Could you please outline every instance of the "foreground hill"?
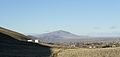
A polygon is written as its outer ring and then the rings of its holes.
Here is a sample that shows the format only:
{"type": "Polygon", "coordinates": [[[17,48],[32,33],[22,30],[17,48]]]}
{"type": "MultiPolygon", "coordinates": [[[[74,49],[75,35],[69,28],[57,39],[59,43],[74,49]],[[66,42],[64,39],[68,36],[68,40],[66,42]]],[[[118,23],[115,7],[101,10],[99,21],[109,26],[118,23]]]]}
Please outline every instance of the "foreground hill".
{"type": "Polygon", "coordinates": [[[24,40],[29,39],[27,37],[21,34],[17,33],[13,31],[2,28],[0,28],[0,57],[50,57],[51,53],[51,48],[47,46],[42,45],[34,43],[32,43],[24,41],[24,40]]]}
{"type": "Polygon", "coordinates": [[[28,37],[24,35],[14,31],[1,27],[0,28],[0,32],[10,36],[13,37],[13,38],[18,40],[25,41],[29,39],[28,37]]]}

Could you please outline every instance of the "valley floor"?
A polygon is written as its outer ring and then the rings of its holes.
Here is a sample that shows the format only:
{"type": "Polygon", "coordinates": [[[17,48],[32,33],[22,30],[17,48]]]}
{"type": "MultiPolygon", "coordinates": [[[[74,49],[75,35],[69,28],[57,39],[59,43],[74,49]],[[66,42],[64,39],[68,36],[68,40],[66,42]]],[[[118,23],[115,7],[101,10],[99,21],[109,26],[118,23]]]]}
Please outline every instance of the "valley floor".
{"type": "Polygon", "coordinates": [[[120,47],[116,48],[103,48],[89,49],[82,48],[72,49],[60,49],[62,48],[57,49],[53,49],[55,53],[53,54],[54,56],[52,57],[120,57],[120,47]]]}

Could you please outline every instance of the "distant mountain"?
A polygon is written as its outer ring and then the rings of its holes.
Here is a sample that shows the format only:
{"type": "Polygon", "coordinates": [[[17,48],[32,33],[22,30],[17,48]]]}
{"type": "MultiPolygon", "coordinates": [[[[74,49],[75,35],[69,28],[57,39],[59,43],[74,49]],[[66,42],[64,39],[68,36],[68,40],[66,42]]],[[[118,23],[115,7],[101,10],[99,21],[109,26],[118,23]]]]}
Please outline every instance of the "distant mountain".
{"type": "Polygon", "coordinates": [[[37,35],[29,35],[29,38],[30,36],[33,40],[33,38],[38,39],[49,41],[59,41],[72,39],[76,39],[87,38],[87,36],[82,36],[76,35],[66,31],[62,30],[58,30],[58,31],[51,32],[43,34],[37,35]]]}
{"type": "Polygon", "coordinates": [[[59,39],[73,39],[80,38],[80,36],[76,35],[66,31],[60,30],[58,31],[56,31],[52,32],[39,35],[36,35],[36,37],[44,38],[48,38],[59,39]]]}
{"type": "Polygon", "coordinates": [[[112,36],[108,37],[104,37],[103,35],[103,37],[92,35],[93,36],[81,35],[76,35],[66,31],[62,30],[58,30],[58,31],[51,32],[38,35],[29,35],[30,38],[34,39],[38,39],[42,41],[51,42],[63,42],[61,43],[66,42],[89,42],[93,41],[91,42],[96,41],[115,41],[120,39],[120,37],[114,37],[112,36]],[[93,37],[94,36],[96,37],[93,37]]]}

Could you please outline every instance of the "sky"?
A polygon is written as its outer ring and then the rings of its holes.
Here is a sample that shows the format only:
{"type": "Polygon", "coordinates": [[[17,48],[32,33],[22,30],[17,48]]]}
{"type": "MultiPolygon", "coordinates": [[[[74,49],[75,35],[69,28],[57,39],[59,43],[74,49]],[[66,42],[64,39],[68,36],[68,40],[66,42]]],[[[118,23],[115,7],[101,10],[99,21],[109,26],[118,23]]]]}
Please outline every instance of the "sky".
{"type": "Polygon", "coordinates": [[[32,34],[30,33],[39,34],[50,32],[59,30],[63,30],[71,32],[75,34],[84,35],[84,34],[105,33],[120,33],[120,0],[0,0],[0,26],[3,27],[19,32],[26,34],[32,34]]]}

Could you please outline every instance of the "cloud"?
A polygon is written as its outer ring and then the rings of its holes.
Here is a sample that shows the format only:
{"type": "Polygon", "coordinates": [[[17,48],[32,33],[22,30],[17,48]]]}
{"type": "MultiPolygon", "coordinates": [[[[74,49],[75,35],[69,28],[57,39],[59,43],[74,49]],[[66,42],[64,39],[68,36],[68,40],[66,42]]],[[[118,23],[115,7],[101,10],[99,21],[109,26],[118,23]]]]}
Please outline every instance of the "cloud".
{"type": "Polygon", "coordinates": [[[110,26],[112,27],[109,27],[109,29],[116,29],[118,27],[114,26],[110,26]]]}
{"type": "Polygon", "coordinates": [[[102,29],[99,27],[93,27],[93,29],[102,29]]]}
{"type": "MultiPolygon", "coordinates": [[[[92,28],[97,30],[100,29],[105,29],[106,28],[107,29],[107,27],[94,27],[92,28]]],[[[109,27],[108,28],[109,29],[117,29],[119,27],[113,26],[109,27]]]]}

